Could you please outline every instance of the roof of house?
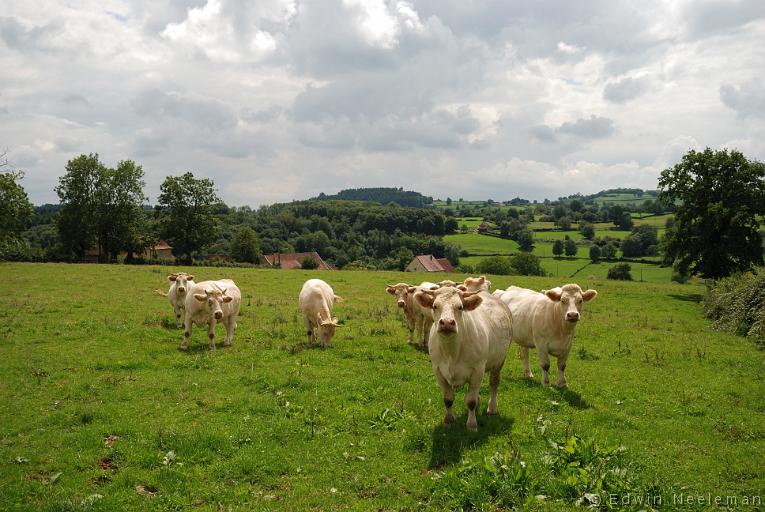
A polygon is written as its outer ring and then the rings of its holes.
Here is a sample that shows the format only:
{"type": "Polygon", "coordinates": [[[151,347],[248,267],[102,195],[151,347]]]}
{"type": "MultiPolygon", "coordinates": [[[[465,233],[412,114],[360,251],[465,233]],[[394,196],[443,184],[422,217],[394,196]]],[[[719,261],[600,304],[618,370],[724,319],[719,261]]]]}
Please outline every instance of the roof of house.
{"type": "Polygon", "coordinates": [[[273,266],[279,266],[283,269],[287,269],[302,268],[302,262],[306,257],[310,258],[319,263],[318,270],[331,270],[331,268],[321,257],[317,252],[313,251],[314,252],[292,253],[276,253],[269,255],[265,255],[264,257],[268,265],[273,266]]]}
{"type": "Polygon", "coordinates": [[[445,272],[453,273],[455,270],[454,268],[447,258],[437,258],[438,263],[439,263],[445,272]]]}
{"type": "Polygon", "coordinates": [[[431,272],[435,272],[446,271],[439,261],[439,260],[432,255],[428,254],[429,255],[419,255],[415,256],[415,258],[410,264],[417,260],[424,267],[426,271],[431,272]]]}
{"type": "Polygon", "coordinates": [[[154,250],[161,250],[172,249],[172,247],[168,243],[163,240],[159,240],[157,244],[154,246],[154,250]]]}

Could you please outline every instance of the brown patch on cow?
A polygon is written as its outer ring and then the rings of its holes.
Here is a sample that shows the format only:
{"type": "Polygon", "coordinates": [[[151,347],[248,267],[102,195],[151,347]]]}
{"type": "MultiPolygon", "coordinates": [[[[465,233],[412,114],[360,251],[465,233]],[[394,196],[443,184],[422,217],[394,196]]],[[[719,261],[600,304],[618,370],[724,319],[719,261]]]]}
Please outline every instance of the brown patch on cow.
{"type": "Polygon", "coordinates": [[[469,410],[474,411],[477,405],[477,402],[474,400],[470,400],[467,404],[469,410]]]}

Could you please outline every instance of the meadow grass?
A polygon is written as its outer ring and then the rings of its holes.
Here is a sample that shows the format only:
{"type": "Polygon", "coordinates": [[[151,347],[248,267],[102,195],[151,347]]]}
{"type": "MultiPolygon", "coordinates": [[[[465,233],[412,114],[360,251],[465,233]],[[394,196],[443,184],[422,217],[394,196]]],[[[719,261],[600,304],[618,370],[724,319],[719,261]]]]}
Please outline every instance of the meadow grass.
{"type": "MultiPolygon", "coordinates": [[[[384,272],[338,272],[40,264],[2,264],[0,371],[0,508],[7,510],[253,510],[444,510],[460,508],[546,510],[575,510],[597,468],[570,473],[571,457],[583,456],[610,475],[607,488],[662,496],[662,509],[690,509],[672,504],[673,493],[751,496],[765,491],[765,387],[761,378],[765,354],[743,338],[712,330],[701,311],[702,285],[609,282],[578,275],[578,284],[599,290],[598,299],[587,304],[568,365],[569,390],[540,387],[537,363],[534,382],[525,381],[515,347],[510,349],[499,390],[499,416],[478,415],[479,433],[465,431],[464,390],[455,399],[456,426],[442,426],[443,406],[427,354],[406,343],[406,332],[392,298],[383,291],[387,283],[433,280],[434,275],[384,272]],[[177,350],[184,334],[173,327],[170,305],[153,290],[165,288],[168,271],[187,270],[201,279],[232,277],[242,290],[243,303],[233,347],[209,351],[204,329],[195,328],[188,352],[177,350]],[[330,348],[307,348],[297,304],[299,288],[308,277],[325,278],[346,301],[334,307],[341,324],[330,348]],[[571,439],[596,439],[601,447],[625,447],[621,454],[571,439]],[[566,438],[577,449],[552,448],[566,438]]],[[[560,278],[490,277],[497,288],[514,284],[539,290],[561,284],[560,278]]],[[[487,404],[487,379],[483,380],[481,408],[487,404]]]]}
{"type": "Polygon", "coordinates": [[[468,234],[447,235],[443,236],[444,242],[454,244],[467,251],[472,255],[503,254],[509,254],[517,252],[519,249],[518,243],[512,240],[506,239],[474,233],[466,233],[468,234]]]}
{"type": "Polygon", "coordinates": [[[471,229],[478,228],[483,221],[482,217],[460,217],[456,219],[460,228],[464,225],[471,229]]]}

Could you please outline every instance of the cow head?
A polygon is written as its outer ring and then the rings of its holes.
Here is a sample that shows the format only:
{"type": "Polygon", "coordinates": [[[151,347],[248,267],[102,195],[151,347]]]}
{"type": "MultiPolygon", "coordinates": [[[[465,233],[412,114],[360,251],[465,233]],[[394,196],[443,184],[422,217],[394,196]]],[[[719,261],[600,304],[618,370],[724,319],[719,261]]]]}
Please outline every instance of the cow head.
{"type": "Polygon", "coordinates": [[[223,317],[222,304],[230,302],[234,299],[230,296],[226,295],[226,290],[212,289],[214,290],[207,289],[204,294],[194,294],[194,298],[198,301],[204,303],[204,307],[208,313],[212,315],[216,320],[220,320],[223,317]]]}
{"type": "Polygon", "coordinates": [[[394,285],[388,285],[386,288],[387,293],[396,296],[397,306],[400,308],[404,308],[406,304],[406,299],[409,292],[410,285],[403,283],[399,283],[394,285]]]}
{"type": "Polygon", "coordinates": [[[323,320],[319,319],[319,324],[317,330],[318,337],[320,342],[324,345],[328,344],[331,340],[335,333],[335,329],[340,326],[336,317],[327,320],[323,320]]]}
{"type": "Polygon", "coordinates": [[[194,277],[193,275],[189,275],[183,272],[179,273],[174,273],[168,276],[168,280],[175,283],[176,290],[179,294],[184,295],[188,290],[193,281],[194,277]]]}
{"type": "Polygon", "coordinates": [[[436,284],[440,287],[456,287],[457,283],[451,280],[446,279],[448,280],[442,280],[436,284]]]}
{"type": "Polygon", "coordinates": [[[579,321],[583,303],[594,299],[597,295],[597,291],[592,289],[583,292],[581,288],[575,284],[568,284],[560,288],[544,291],[544,293],[550,300],[560,303],[564,321],[575,323],[579,321]]]}
{"type": "Polygon", "coordinates": [[[484,276],[476,277],[470,277],[466,278],[463,282],[464,287],[470,292],[483,291],[488,291],[491,285],[491,281],[484,276]]]}
{"type": "Polygon", "coordinates": [[[460,325],[463,312],[476,309],[482,303],[482,298],[474,292],[465,292],[455,287],[445,287],[435,290],[423,290],[415,294],[415,300],[424,308],[431,308],[433,319],[439,333],[443,335],[457,334],[460,325]]]}

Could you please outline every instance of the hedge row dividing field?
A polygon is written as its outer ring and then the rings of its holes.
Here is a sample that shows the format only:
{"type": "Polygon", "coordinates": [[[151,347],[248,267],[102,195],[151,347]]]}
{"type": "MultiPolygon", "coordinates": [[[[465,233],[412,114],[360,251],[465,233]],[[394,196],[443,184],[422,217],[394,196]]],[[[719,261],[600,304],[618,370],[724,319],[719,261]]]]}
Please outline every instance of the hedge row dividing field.
{"type": "MultiPolygon", "coordinates": [[[[765,354],[744,338],[712,330],[701,311],[702,285],[609,282],[578,275],[582,288],[595,287],[600,295],[586,306],[566,372],[570,389],[543,388],[537,381],[525,381],[515,345],[511,347],[499,387],[499,416],[485,416],[488,382],[484,378],[477,434],[465,430],[464,389],[455,399],[456,425],[443,427],[443,403],[426,353],[407,343],[399,311],[384,285],[433,279],[433,275],[383,272],[336,272],[50,264],[2,264],[0,269],[5,291],[0,297],[0,508],[7,510],[427,510],[520,508],[526,510],[576,510],[614,493],[622,504],[613,508],[640,509],[636,496],[659,497],[659,509],[695,510],[706,507],[677,503],[689,496],[735,496],[740,506],[765,492],[765,354]],[[154,290],[165,289],[169,271],[187,270],[199,280],[231,277],[242,288],[243,304],[233,347],[208,351],[205,329],[195,328],[188,352],[177,350],[184,333],[172,327],[172,309],[154,290]],[[311,276],[326,279],[345,300],[334,308],[341,324],[330,348],[308,348],[296,301],[302,283],[311,276]]],[[[513,284],[540,290],[562,284],[559,278],[490,277],[497,288],[513,284]]]]}

